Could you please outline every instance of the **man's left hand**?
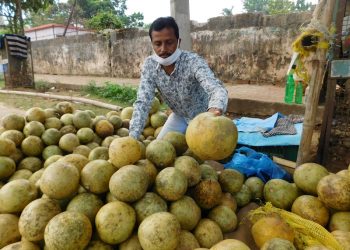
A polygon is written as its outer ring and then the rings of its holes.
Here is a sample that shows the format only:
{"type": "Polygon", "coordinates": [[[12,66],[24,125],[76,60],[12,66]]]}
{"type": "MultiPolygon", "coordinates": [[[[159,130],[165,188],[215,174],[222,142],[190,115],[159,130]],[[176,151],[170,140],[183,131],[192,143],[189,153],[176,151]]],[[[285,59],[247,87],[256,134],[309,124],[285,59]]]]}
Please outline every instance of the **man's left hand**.
{"type": "Polygon", "coordinates": [[[218,108],[211,108],[207,111],[213,113],[217,116],[218,116],[222,115],[222,110],[218,108]]]}

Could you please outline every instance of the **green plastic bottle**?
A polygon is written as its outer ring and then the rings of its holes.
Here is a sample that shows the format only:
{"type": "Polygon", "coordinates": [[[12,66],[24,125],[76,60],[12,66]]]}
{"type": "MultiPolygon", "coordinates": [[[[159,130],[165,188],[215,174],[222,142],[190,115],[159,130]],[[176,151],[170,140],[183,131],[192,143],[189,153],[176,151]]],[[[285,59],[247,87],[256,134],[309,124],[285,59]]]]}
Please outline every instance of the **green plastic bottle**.
{"type": "Polygon", "coordinates": [[[285,95],[284,99],[285,103],[293,103],[294,97],[295,84],[293,76],[293,72],[290,72],[288,76],[286,85],[285,90],[285,95]]]}
{"type": "Polygon", "coordinates": [[[302,81],[298,81],[296,88],[295,101],[296,104],[302,104],[303,88],[302,81]]]}

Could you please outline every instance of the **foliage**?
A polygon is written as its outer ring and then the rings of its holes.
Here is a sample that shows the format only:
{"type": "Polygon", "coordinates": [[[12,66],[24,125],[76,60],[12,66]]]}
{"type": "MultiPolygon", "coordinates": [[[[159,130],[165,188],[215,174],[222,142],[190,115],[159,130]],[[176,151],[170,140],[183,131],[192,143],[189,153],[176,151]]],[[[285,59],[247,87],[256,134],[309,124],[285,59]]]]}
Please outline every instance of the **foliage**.
{"type": "MultiPolygon", "coordinates": [[[[127,8],[126,4],[126,0],[77,0],[77,3],[74,9],[72,21],[78,26],[86,26],[88,27],[95,26],[98,21],[103,22],[103,20],[108,20],[114,22],[117,18],[122,25],[121,27],[129,28],[130,27],[142,27],[144,16],[139,12],[128,15],[125,14],[127,8]],[[112,19],[113,14],[116,18],[112,19]]],[[[67,0],[69,1],[64,3],[56,0],[50,7],[38,13],[29,13],[28,24],[31,26],[36,26],[48,23],[53,23],[66,24],[70,11],[72,5],[74,0],[67,0]]],[[[97,26],[104,26],[102,24],[97,26]]]]}
{"type": "Polygon", "coordinates": [[[35,13],[42,9],[44,9],[54,2],[52,0],[0,0],[0,16],[4,16],[7,20],[9,29],[10,29],[11,33],[18,34],[24,34],[24,23],[22,15],[22,11],[26,12],[31,11],[35,13]]]}
{"type": "Polygon", "coordinates": [[[5,83],[4,74],[2,73],[0,73],[0,89],[4,88],[5,87],[5,83]]]}
{"type": "Polygon", "coordinates": [[[293,9],[293,2],[292,2],[288,0],[269,0],[268,5],[268,14],[272,15],[277,14],[283,14],[290,13],[293,9]]]}
{"type": "Polygon", "coordinates": [[[0,29],[0,35],[3,34],[7,34],[11,33],[11,30],[8,28],[3,28],[5,29],[0,29]]]}
{"type": "Polygon", "coordinates": [[[118,17],[110,12],[101,12],[99,13],[98,13],[89,20],[87,22],[87,26],[92,29],[96,30],[113,29],[117,29],[122,27],[122,23],[118,17]]]}
{"type": "Polygon", "coordinates": [[[116,15],[120,16],[124,16],[127,8],[126,5],[126,0],[78,0],[77,3],[82,9],[81,17],[88,19],[96,15],[100,12],[110,12],[116,15]]]}
{"type": "Polygon", "coordinates": [[[123,25],[124,28],[142,27],[144,26],[144,22],[143,21],[144,17],[142,13],[138,12],[136,13],[134,13],[128,16],[124,15],[125,16],[121,16],[121,18],[123,25]]]}
{"type": "Polygon", "coordinates": [[[233,15],[232,10],[233,12],[233,6],[230,8],[225,8],[223,9],[221,14],[224,16],[232,16],[233,15]]]}
{"type": "Polygon", "coordinates": [[[46,8],[36,13],[31,11],[27,13],[26,23],[32,27],[38,26],[40,25],[52,23],[61,24],[66,24],[66,20],[68,19],[69,15],[70,7],[68,3],[58,2],[59,1],[54,1],[54,3],[50,5],[46,8]]]}
{"type": "Polygon", "coordinates": [[[244,0],[243,2],[243,6],[246,11],[250,13],[251,12],[261,12],[266,13],[268,12],[267,7],[268,9],[268,1],[270,0],[244,0]]]}
{"type": "Polygon", "coordinates": [[[120,102],[126,103],[130,105],[131,104],[136,100],[137,94],[137,89],[132,87],[126,86],[122,86],[114,83],[108,82],[106,82],[104,86],[97,86],[95,82],[90,82],[88,86],[83,89],[89,94],[108,99],[120,102]]]}
{"type": "Polygon", "coordinates": [[[150,28],[152,23],[148,23],[143,25],[143,29],[149,30],[149,28],[150,28]]]}
{"type": "Polygon", "coordinates": [[[35,89],[39,91],[40,92],[45,92],[49,90],[50,86],[50,84],[49,83],[45,81],[39,80],[40,81],[35,81],[34,85],[35,89]]]}
{"type": "Polygon", "coordinates": [[[300,12],[301,11],[306,11],[311,10],[312,3],[310,2],[305,2],[305,0],[297,0],[293,7],[294,11],[300,12]]]}
{"type": "Polygon", "coordinates": [[[267,14],[273,15],[276,14],[283,14],[293,12],[297,12],[310,10],[312,5],[311,2],[305,2],[308,0],[297,0],[294,4],[294,1],[288,0],[243,0],[243,4],[244,8],[247,12],[261,12],[267,14]]]}

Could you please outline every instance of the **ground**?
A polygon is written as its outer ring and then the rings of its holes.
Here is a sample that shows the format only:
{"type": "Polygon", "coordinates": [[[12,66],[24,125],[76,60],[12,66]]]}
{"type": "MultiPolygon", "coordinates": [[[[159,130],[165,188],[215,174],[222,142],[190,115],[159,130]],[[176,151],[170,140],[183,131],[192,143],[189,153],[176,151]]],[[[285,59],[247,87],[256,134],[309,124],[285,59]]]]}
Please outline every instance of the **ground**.
{"type": "MultiPolygon", "coordinates": [[[[228,91],[229,98],[246,99],[251,100],[271,102],[278,103],[284,103],[284,87],[279,86],[267,85],[261,85],[239,84],[240,85],[225,84],[226,88],[228,91]]],[[[96,85],[102,85],[107,82],[129,85],[134,86],[138,86],[140,79],[113,78],[109,77],[86,76],[64,75],[55,75],[39,74],[35,74],[35,81],[44,83],[72,85],[85,86],[92,82],[96,83],[96,85]]]]}
{"type": "Polygon", "coordinates": [[[25,112],[25,111],[21,109],[16,108],[9,106],[2,102],[0,102],[0,120],[5,116],[9,114],[13,114],[14,113],[19,114],[23,114],[24,116],[25,112]]]}

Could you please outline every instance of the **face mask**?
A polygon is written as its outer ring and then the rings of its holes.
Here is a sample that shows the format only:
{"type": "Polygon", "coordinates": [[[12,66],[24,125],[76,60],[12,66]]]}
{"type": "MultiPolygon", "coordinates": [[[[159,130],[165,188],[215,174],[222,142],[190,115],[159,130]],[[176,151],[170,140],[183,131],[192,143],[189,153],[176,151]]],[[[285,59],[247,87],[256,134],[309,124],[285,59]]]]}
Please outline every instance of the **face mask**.
{"type": "Polygon", "coordinates": [[[159,57],[155,52],[153,49],[155,55],[152,55],[152,57],[155,61],[164,66],[168,66],[176,62],[177,58],[178,59],[182,52],[179,48],[179,39],[178,41],[177,48],[173,54],[166,58],[159,57]]]}

